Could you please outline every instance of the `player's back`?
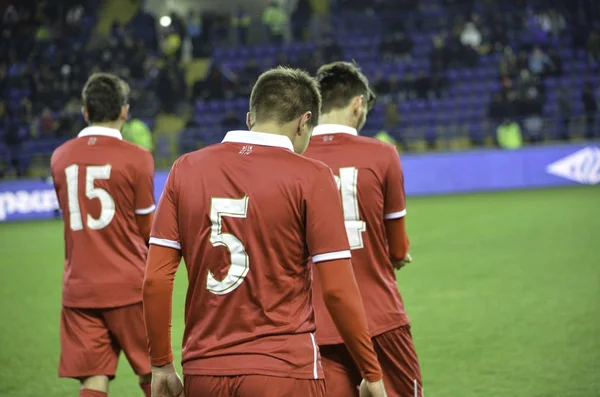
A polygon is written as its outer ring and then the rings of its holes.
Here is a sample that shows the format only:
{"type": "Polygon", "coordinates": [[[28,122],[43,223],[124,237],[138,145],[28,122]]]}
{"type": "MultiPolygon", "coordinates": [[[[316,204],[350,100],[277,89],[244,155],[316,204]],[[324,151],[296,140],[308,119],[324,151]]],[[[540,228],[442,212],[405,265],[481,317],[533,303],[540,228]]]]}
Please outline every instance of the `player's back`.
{"type": "MultiPolygon", "coordinates": [[[[331,172],[324,164],[299,156],[291,151],[291,142],[285,137],[276,137],[286,140],[290,149],[231,141],[215,145],[184,156],[176,164],[171,172],[173,179],[181,250],[188,270],[189,286],[186,304],[186,325],[183,354],[184,373],[201,375],[206,374],[236,375],[242,373],[253,373],[301,378],[316,378],[321,369],[317,364],[317,352],[313,334],[315,330],[312,299],[310,292],[312,273],[308,265],[309,251],[306,241],[307,195],[312,194],[313,181],[326,174],[331,179],[331,172]]],[[[232,132],[242,136],[258,133],[232,132]]]]}
{"type": "Polygon", "coordinates": [[[141,301],[142,286],[147,246],[139,231],[135,218],[136,213],[142,215],[154,211],[152,186],[153,160],[150,152],[122,140],[118,131],[100,127],[88,127],[77,137],[60,146],[53,154],[51,162],[52,173],[60,207],[64,215],[65,267],[63,283],[63,305],[71,307],[94,308],[123,306],[141,301]]]}
{"type": "MultiPolygon", "coordinates": [[[[403,183],[398,154],[394,147],[375,139],[356,135],[356,129],[330,125],[316,127],[305,156],[321,161],[331,167],[340,188],[346,228],[352,252],[352,261],[355,274],[367,312],[371,334],[374,336],[409,323],[396,282],[395,274],[390,258],[384,220],[404,217],[405,209],[403,183]]],[[[343,343],[320,297],[318,277],[315,277],[315,309],[317,316],[317,340],[320,345],[343,343]]]]}

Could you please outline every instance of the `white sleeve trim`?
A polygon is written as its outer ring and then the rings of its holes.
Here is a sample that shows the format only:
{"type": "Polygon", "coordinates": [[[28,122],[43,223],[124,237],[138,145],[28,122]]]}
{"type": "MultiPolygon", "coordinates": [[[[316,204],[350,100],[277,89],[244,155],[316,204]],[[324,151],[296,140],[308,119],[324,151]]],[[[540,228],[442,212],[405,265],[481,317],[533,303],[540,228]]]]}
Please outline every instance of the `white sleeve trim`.
{"type": "Polygon", "coordinates": [[[156,209],[156,205],[154,204],[149,207],[135,210],[135,214],[140,215],[146,215],[151,213],[156,209]]]}
{"type": "Polygon", "coordinates": [[[407,212],[405,208],[404,210],[397,212],[386,214],[384,215],[384,219],[387,220],[396,219],[401,218],[405,216],[407,212]]]}
{"type": "Polygon", "coordinates": [[[343,250],[345,251],[340,251],[320,254],[314,255],[312,258],[312,262],[315,263],[332,260],[341,259],[349,259],[351,258],[351,254],[350,250],[343,250]]]}
{"type": "Polygon", "coordinates": [[[149,244],[152,244],[165,247],[172,248],[179,250],[181,250],[181,246],[179,242],[171,240],[152,237],[150,237],[149,242],[149,244]]]}

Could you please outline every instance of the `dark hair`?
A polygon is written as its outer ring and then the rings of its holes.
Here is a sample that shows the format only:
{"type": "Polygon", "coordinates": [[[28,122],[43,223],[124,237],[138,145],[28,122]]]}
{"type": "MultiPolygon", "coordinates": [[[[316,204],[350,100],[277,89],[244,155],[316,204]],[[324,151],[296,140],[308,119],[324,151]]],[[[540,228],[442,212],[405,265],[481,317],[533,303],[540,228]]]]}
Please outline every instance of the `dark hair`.
{"type": "Polygon", "coordinates": [[[82,96],[83,104],[87,111],[88,115],[88,122],[93,123],[110,122],[118,120],[123,106],[127,105],[130,89],[127,83],[115,75],[107,73],[94,73],[89,78],[82,91],[82,96]]]}
{"type": "Polygon", "coordinates": [[[317,83],[309,74],[302,70],[279,66],[261,74],[253,88],[250,98],[249,110],[252,122],[260,122],[266,120],[273,120],[281,124],[289,122],[308,111],[312,112],[312,116],[308,123],[312,127],[318,125],[320,115],[321,99],[317,83]]]}
{"type": "Polygon", "coordinates": [[[327,113],[335,109],[345,108],[354,97],[362,95],[366,98],[366,103],[369,110],[375,105],[376,95],[371,89],[368,81],[356,63],[344,62],[340,61],[321,66],[317,72],[316,79],[319,84],[323,102],[322,107],[323,113],[327,113]]]}

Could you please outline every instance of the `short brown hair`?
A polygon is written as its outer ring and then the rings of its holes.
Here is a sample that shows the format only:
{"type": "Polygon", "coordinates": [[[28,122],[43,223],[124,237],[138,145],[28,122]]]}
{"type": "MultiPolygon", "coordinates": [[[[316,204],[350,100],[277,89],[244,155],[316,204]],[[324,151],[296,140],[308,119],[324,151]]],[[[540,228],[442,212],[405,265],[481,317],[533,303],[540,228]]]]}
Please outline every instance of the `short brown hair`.
{"type": "Polygon", "coordinates": [[[87,111],[88,115],[88,121],[91,123],[110,122],[118,120],[123,106],[127,105],[130,89],[127,83],[115,75],[107,73],[94,73],[88,79],[82,91],[82,96],[83,104],[87,111]]]}
{"type": "Polygon", "coordinates": [[[312,127],[318,125],[320,115],[321,99],[317,82],[303,70],[280,66],[269,70],[260,75],[251,92],[249,110],[252,122],[260,122],[266,120],[274,120],[280,124],[290,122],[309,110],[313,115],[308,123],[312,127]]]}
{"type": "Polygon", "coordinates": [[[333,110],[338,109],[345,108],[354,97],[362,95],[366,98],[366,103],[369,110],[374,106],[376,100],[376,96],[369,86],[368,80],[356,63],[344,62],[340,61],[321,66],[317,72],[316,79],[320,86],[320,90],[322,97],[322,109],[323,113],[327,113],[333,110]]]}

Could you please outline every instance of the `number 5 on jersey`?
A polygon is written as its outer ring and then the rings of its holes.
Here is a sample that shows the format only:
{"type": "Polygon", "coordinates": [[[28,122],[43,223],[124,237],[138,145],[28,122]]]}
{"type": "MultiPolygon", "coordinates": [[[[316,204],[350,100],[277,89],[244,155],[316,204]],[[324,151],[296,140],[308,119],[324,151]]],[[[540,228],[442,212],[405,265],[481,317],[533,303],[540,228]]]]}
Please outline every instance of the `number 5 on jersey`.
{"type": "MultiPolygon", "coordinates": [[[[96,198],[100,201],[101,209],[99,217],[94,219],[88,212],[86,220],[87,227],[92,230],[100,230],[107,226],[112,220],[115,214],[115,203],[112,196],[104,189],[93,186],[96,179],[107,180],[110,178],[111,170],[111,165],[104,165],[102,166],[89,166],[85,167],[85,194],[87,198],[91,200],[96,198]]],[[[71,230],[75,231],[82,230],[84,226],[83,224],[78,193],[79,171],[79,167],[76,163],[65,169],[68,197],[68,203],[70,223],[71,230]]]]}
{"type": "Polygon", "coordinates": [[[366,223],[360,219],[357,192],[358,170],[354,167],[345,167],[339,169],[339,177],[334,175],[339,191],[340,189],[345,225],[351,250],[364,248],[363,237],[362,233],[366,232],[366,223]]]}
{"type": "Polygon", "coordinates": [[[249,258],[242,242],[235,235],[228,233],[222,233],[222,217],[246,218],[247,214],[249,197],[246,196],[240,199],[222,198],[212,198],[210,215],[211,221],[211,230],[210,241],[214,247],[220,246],[224,246],[230,251],[230,265],[226,276],[221,280],[217,280],[214,276],[212,272],[208,273],[206,286],[209,291],[217,295],[223,295],[233,291],[242,283],[249,270],[249,258]]]}

